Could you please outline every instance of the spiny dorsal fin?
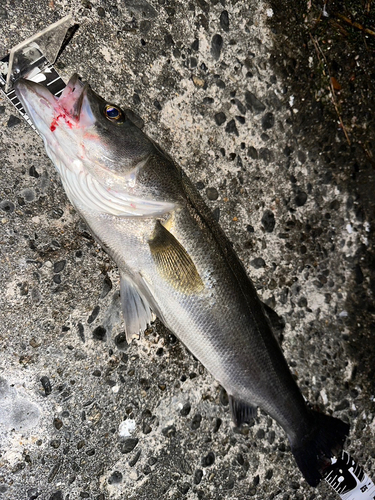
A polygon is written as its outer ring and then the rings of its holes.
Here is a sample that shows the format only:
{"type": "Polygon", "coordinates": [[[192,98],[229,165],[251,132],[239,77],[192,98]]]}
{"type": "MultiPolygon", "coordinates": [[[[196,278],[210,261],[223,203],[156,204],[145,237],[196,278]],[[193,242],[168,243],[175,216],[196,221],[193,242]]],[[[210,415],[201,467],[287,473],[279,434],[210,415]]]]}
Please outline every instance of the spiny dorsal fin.
{"type": "Polygon", "coordinates": [[[139,336],[140,333],[145,330],[154,318],[147,300],[140,292],[132,280],[125,274],[121,272],[120,275],[120,288],[121,302],[125,325],[126,342],[130,343],[134,336],[139,336]]]}
{"type": "Polygon", "coordinates": [[[158,269],[159,274],[172,286],[180,292],[185,294],[198,293],[203,290],[204,285],[193,261],[185,249],[173,235],[157,220],[153,236],[149,243],[152,257],[158,269]]]}
{"type": "Polygon", "coordinates": [[[233,396],[229,395],[229,402],[232,418],[237,427],[243,423],[250,423],[256,417],[257,413],[257,407],[239,400],[235,399],[233,396]]]}

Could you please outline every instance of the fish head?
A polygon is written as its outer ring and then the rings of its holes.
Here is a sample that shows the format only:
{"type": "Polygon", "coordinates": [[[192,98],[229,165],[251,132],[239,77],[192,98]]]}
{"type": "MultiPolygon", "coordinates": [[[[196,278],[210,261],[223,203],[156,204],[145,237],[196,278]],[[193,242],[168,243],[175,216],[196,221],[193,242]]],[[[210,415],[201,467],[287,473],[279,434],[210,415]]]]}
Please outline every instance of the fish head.
{"type": "Polygon", "coordinates": [[[77,74],[74,74],[58,99],[44,85],[20,78],[14,85],[16,93],[33,123],[43,139],[48,154],[62,175],[65,168],[76,172],[81,171],[91,174],[103,184],[110,187],[132,181],[136,167],[152,152],[153,146],[150,141],[145,141],[143,133],[137,128],[120,107],[108,102],[97,94],[88,84],[81,81],[77,74]]]}

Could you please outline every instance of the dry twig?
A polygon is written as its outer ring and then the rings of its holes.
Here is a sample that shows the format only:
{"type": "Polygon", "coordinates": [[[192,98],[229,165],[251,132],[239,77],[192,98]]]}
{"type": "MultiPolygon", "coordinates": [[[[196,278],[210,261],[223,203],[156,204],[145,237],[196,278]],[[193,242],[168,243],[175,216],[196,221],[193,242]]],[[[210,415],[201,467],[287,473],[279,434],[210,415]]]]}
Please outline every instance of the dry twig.
{"type": "Polygon", "coordinates": [[[369,35],[374,36],[375,36],[375,31],[364,27],[359,23],[354,21],[351,21],[349,18],[342,14],[338,13],[337,16],[348,24],[360,30],[369,35]]]}
{"type": "Polygon", "coordinates": [[[321,54],[326,66],[328,75],[331,92],[331,99],[339,119],[340,125],[343,131],[347,141],[350,146],[351,142],[348,133],[344,124],[337,104],[335,92],[333,84],[334,80],[332,78],[330,74],[328,65],[327,60],[323,52],[320,47],[318,41],[310,34],[310,36],[313,43],[316,51],[318,55],[318,59],[320,60],[319,54],[321,54]]]}

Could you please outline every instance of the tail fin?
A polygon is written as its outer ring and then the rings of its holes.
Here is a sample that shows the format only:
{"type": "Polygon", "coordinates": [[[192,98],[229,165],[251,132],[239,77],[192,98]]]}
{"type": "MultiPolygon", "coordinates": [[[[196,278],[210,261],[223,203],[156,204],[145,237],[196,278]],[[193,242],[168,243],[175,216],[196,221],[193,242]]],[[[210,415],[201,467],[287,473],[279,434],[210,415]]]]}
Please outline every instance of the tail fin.
{"type": "Polygon", "coordinates": [[[317,486],[322,478],[322,471],[329,463],[329,457],[336,456],[341,452],[345,439],[349,432],[349,425],[338,419],[312,410],[313,424],[313,429],[310,433],[297,443],[291,443],[291,448],[297,464],[308,483],[312,486],[317,486]]]}

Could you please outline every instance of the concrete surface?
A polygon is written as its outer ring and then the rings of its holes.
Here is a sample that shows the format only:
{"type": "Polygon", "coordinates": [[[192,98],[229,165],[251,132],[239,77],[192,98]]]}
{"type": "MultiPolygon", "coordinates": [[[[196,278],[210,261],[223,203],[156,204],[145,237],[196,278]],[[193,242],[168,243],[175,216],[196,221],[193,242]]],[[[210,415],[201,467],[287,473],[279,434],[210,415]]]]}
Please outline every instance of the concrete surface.
{"type": "MultiPolygon", "coordinates": [[[[327,2],[328,17],[323,15],[318,2],[255,1],[163,0],[60,0],[3,0],[0,7],[1,31],[0,52],[5,54],[12,46],[71,11],[80,27],[56,65],[66,81],[74,71],[89,81],[98,93],[140,115],[145,130],[187,170],[228,234],[264,300],[286,319],[281,346],[307,400],[352,424],[346,448],[375,477],[374,292],[374,83],[374,37],[363,29],[374,27],[373,2],[327,2]],[[361,25],[361,29],[342,19],[341,14],[361,25]],[[340,118],[351,143],[346,140],[340,118]]],[[[267,416],[260,413],[253,425],[235,429],[230,420],[226,396],[213,378],[159,322],[129,346],[125,346],[119,306],[119,277],[115,265],[96,244],[65,197],[58,178],[36,134],[16,117],[14,109],[0,96],[0,256],[1,260],[0,385],[0,499],[111,499],[318,499],[337,498],[324,483],[314,490],[305,483],[294,463],[284,432],[267,416]]]]}

